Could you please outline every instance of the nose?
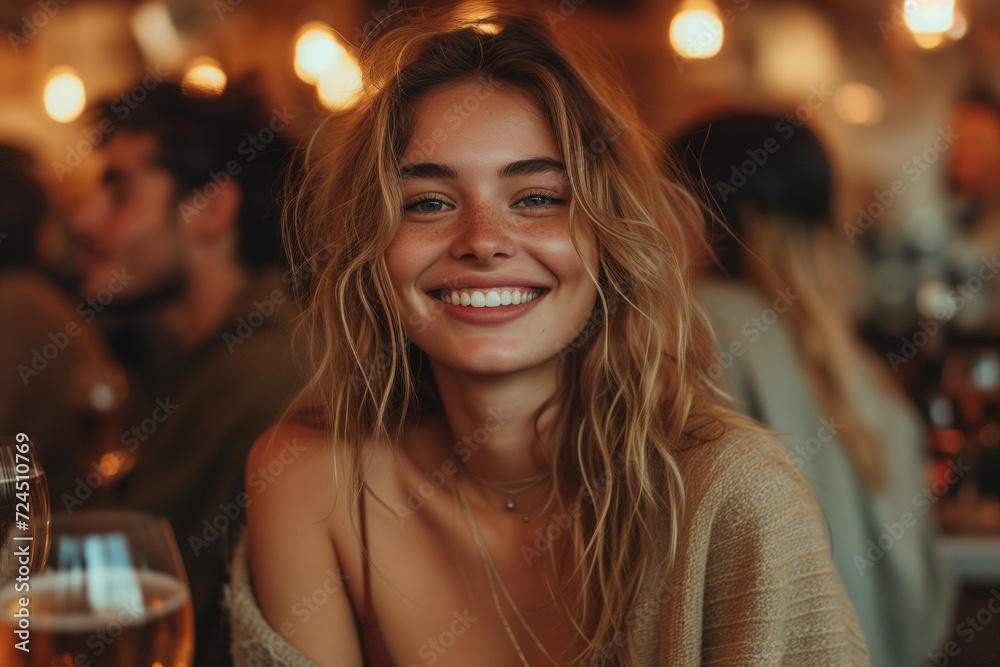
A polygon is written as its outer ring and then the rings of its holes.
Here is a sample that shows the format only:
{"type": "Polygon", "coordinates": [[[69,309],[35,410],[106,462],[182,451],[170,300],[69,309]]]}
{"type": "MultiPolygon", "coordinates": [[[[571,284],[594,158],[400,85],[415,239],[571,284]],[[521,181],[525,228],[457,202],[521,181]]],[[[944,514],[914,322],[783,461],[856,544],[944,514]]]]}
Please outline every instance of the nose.
{"type": "Polygon", "coordinates": [[[99,191],[90,194],[76,206],[69,218],[69,226],[73,234],[79,237],[91,239],[97,237],[106,224],[109,213],[107,199],[103,192],[99,191]]]}
{"type": "Polygon", "coordinates": [[[456,223],[457,229],[452,244],[452,256],[457,259],[473,260],[479,263],[487,263],[494,259],[514,256],[516,252],[516,246],[511,233],[510,223],[504,219],[503,211],[495,205],[485,201],[474,201],[469,204],[464,213],[456,223]]]}

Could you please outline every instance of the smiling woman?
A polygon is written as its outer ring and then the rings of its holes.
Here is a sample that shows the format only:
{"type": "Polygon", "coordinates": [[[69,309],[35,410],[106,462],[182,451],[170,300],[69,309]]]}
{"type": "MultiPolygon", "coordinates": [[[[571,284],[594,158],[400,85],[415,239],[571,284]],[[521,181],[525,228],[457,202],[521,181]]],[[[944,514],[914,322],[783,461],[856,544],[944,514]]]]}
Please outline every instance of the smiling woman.
{"type": "Polygon", "coordinates": [[[316,268],[303,323],[313,354],[314,378],[283,421],[259,438],[247,471],[268,467],[283,441],[299,443],[304,452],[248,501],[248,532],[235,558],[230,598],[236,663],[321,665],[750,664],[864,664],[868,657],[854,615],[834,570],[816,502],[778,445],[727,407],[706,376],[714,360],[708,327],[691,294],[687,273],[692,254],[702,250],[699,209],[684,189],[658,167],[657,146],[638,121],[631,99],[606,65],[575,53],[567,25],[551,35],[538,15],[518,15],[462,25],[439,17],[397,24],[361,51],[365,88],[356,108],[334,119],[310,147],[307,171],[288,214],[290,254],[308,265],[316,241],[337,237],[336,250],[316,268]],[[333,572],[347,584],[323,593],[308,615],[294,613],[301,599],[311,599],[333,572]]]}

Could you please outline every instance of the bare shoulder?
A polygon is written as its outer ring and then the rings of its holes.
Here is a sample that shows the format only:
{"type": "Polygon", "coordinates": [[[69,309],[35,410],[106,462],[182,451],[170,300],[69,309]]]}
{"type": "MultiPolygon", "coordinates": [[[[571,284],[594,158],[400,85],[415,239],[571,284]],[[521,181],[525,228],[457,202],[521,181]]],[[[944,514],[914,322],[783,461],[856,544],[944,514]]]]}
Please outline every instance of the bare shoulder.
{"type": "Polygon", "coordinates": [[[361,654],[354,626],[353,613],[341,574],[340,563],[332,535],[338,525],[349,520],[348,504],[343,496],[345,485],[338,483],[333,442],[329,435],[319,430],[299,424],[282,424],[265,431],[253,446],[246,465],[248,553],[254,590],[262,611],[269,624],[302,652],[321,665],[361,665],[361,654]],[[303,610],[302,601],[311,599],[319,586],[327,603],[320,607],[303,610]]]}
{"type": "Polygon", "coordinates": [[[335,478],[334,450],[332,438],[323,431],[306,425],[294,423],[283,423],[271,427],[260,436],[254,444],[248,457],[245,470],[247,492],[251,499],[271,497],[273,503],[308,496],[314,501],[326,501],[320,504],[332,505],[336,499],[337,484],[335,478]]]}

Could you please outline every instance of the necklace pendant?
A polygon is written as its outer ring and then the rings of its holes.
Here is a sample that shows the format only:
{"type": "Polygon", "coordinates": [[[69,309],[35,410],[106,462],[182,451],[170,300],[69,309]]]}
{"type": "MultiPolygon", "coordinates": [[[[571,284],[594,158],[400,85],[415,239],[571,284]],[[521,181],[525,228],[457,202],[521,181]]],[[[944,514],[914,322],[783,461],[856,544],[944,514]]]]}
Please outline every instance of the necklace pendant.
{"type": "Polygon", "coordinates": [[[523,517],[523,522],[525,523],[529,523],[530,521],[530,517],[526,514],[524,514],[523,517]]]}
{"type": "Polygon", "coordinates": [[[512,497],[509,497],[505,507],[509,511],[513,511],[517,508],[514,502],[512,497]]]}

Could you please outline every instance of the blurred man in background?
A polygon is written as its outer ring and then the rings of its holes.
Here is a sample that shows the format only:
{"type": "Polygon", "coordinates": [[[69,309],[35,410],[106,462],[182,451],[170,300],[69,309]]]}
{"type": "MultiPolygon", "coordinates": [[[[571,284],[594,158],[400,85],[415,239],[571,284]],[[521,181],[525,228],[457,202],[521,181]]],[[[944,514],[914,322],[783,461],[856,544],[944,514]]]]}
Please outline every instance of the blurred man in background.
{"type": "Polygon", "coordinates": [[[39,237],[53,213],[46,191],[34,173],[32,156],[17,147],[0,144],[0,435],[26,434],[32,439],[48,481],[50,498],[75,493],[77,486],[107,463],[102,457],[115,449],[123,426],[124,374],[105,344],[100,330],[79,314],[79,305],[50,277],[39,259],[39,237]]]}
{"type": "Polygon", "coordinates": [[[100,184],[74,215],[71,226],[82,243],[81,290],[90,317],[106,322],[115,349],[133,371],[141,390],[134,403],[133,417],[121,437],[120,461],[132,470],[114,484],[118,505],[165,515],[173,526],[190,582],[196,618],[196,665],[223,665],[229,662],[220,604],[230,529],[236,527],[249,498],[243,493],[244,459],[252,442],[277,416],[301,383],[292,355],[289,322],[296,312],[280,272],[280,209],[274,196],[289,154],[285,141],[293,115],[278,107],[267,111],[254,97],[233,89],[216,98],[190,96],[174,84],[161,83],[127,106],[119,99],[105,105],[95,126],[104,135],[100,152],[105,164],[100,184]]]}

